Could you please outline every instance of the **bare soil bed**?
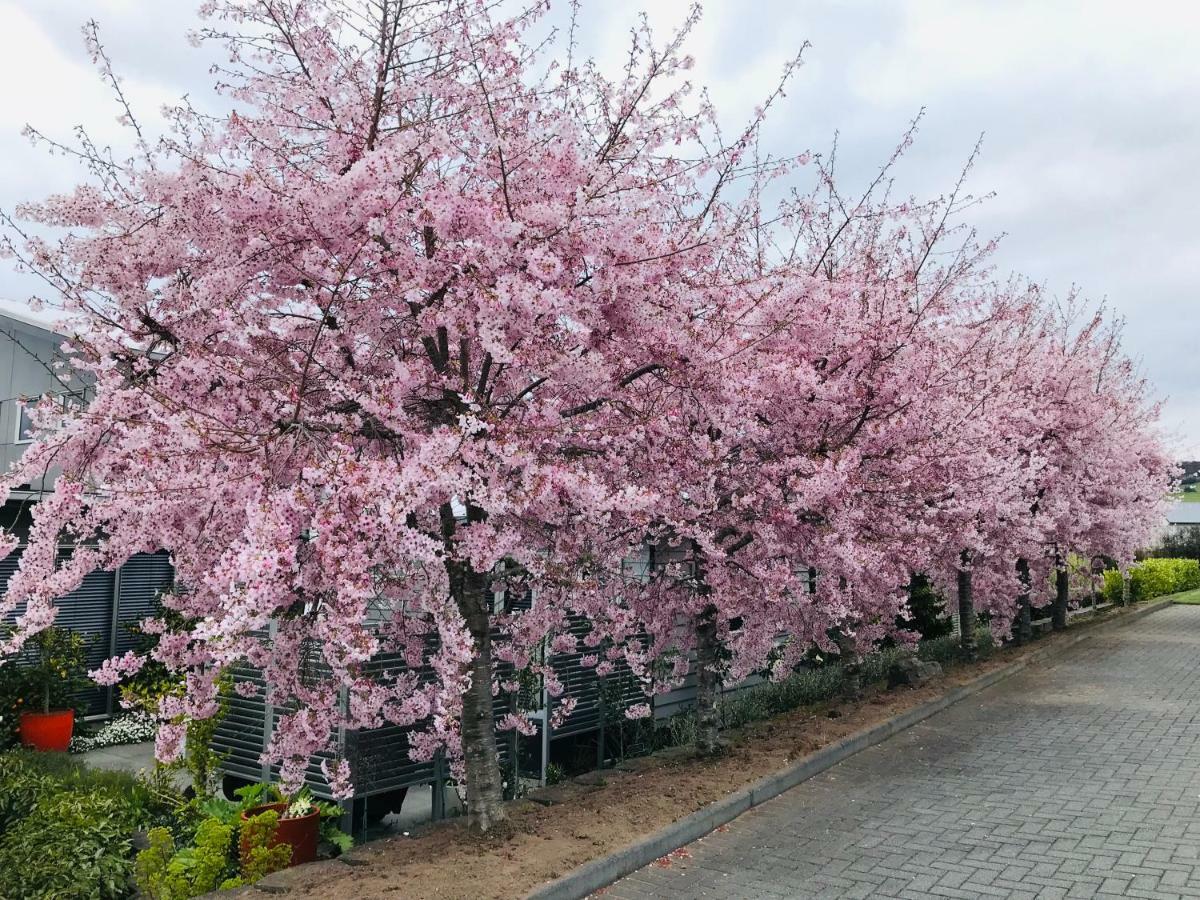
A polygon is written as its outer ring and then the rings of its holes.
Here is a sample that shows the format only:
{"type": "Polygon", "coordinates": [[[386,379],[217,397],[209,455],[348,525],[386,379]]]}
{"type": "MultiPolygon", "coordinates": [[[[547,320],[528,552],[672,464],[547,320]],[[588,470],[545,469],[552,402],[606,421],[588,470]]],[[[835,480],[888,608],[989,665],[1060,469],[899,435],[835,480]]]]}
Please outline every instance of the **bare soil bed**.
{"type": "MultiPolygon", "coordinates": [[[[678,750],[629,761],[618,769],[582,777],[591,784],[572,782],[537,792],[553,804],[547,806],[525,799],[511,805],[511,827],[503,835],[480,837],[469,835],[461,819],[435,824],[408,837],[388,837],[355,849],[355,866],[318,863],[310,878],[289,879],[289,896],[321,898],[470,898],[476,900],[522,897],[532,889],[584,863],[629,844],[837,740],[938,697],[954,687],[1020,659],[1024,653],[1056,644],[1062,637],[1054,634],[1035,642],[1031,648],[998,650],[979,664],[954,666],[941,677],[919,688],[870,688],[859,703],[835,703],[801,709],[729,733],[730,752],[719,759],[700,761],[678,750]]],[[[1114,610],[1100,621],[1122,615],[1114,610]]]]}

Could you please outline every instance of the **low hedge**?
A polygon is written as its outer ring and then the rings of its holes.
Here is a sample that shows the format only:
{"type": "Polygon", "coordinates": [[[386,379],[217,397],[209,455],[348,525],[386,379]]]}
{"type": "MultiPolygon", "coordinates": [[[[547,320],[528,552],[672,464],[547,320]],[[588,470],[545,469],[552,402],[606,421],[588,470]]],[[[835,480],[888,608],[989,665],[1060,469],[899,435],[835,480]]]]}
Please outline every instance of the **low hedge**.
{"type": "MultiPolygon", "coordinates": [[[[1200,561],[1193,559],[1161,558],[1148,558],[1130,568],[1130,602],[1141,602],[1162,596],[1200,588],[1200,561]]],[[[1109,570],[1104,573],[1104,597],[1107,602],[1120,602],[1122,593],[1122,577],[1119,571],[1109,570]]]]}
{"type": "MultiPolygon", "coordinates": [[[[846,682],[846,674],[842,663],[836,660],[801,670],[777,682],[767,682],[722,696],[718,703],[721,729],[734,729],[804,707],[811,707],[841,699],[846,682]]],[[[610,747],[616,757],[641,755],[672,747],[686,746],[696,742],[695,711],[677,713],[661,723],[647,718],[631,722],[619,714],[612,714],[611,724],[619,736],[612,738],[621,748],[610,747]]],[[[860,662],[859,678],[863,685],[884,682],[892,665],[910,651],[886,646],[864,655],[860,662]]],[[[955,634],[921,641],[916,648],[918,658],[945,666],[960,662],[963,658],[960,638],[955,634]]],[[[990,630],[985,626],[977,630],[978,657],[987,658],[997,647],[990,630]]]]}

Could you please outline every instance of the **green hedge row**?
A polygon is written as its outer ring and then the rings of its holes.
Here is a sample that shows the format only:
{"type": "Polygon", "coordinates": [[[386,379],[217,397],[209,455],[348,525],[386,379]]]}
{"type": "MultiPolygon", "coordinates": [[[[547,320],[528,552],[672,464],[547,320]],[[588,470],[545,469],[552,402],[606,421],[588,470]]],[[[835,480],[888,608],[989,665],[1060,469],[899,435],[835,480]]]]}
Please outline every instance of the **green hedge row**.
{"type": "MultiPolygon", "coordinates": [[[[1130,570],[1130,601],[1140,602],[1166,595],[1200,588],[1200,561],[1193,559],[1159,558],[1149,558],[1133,566],[1130,570]]],[[[1109,570],[1104,573],[1104,597],[1107,602],[1120,602],[1122,587],[1121,573],[1115,570],[1109,570]]]]}

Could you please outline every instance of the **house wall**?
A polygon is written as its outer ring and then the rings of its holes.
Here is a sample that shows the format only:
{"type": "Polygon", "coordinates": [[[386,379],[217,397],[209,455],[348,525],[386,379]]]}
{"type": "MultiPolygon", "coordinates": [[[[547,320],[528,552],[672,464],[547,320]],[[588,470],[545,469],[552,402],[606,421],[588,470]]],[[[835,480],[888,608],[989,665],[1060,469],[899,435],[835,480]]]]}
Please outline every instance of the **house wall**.
{"type": "MultiPolygon", "coordinates": [[[[35,402],[46,394],[60,395],[84,391],[84,382],[67,366],[55,367],[56,362],[66,362],[60,348],[64,338],[45,328],[9,315],[0,314],[0,466],[4,472],[20,459],[28,444],[19,442],[17,433],[23,401],[35,402]]],[[[52,488],[54,475],[52,471],[46,478],[35,479],[29,483],[29,491],[39,491],[52,488]]]]}

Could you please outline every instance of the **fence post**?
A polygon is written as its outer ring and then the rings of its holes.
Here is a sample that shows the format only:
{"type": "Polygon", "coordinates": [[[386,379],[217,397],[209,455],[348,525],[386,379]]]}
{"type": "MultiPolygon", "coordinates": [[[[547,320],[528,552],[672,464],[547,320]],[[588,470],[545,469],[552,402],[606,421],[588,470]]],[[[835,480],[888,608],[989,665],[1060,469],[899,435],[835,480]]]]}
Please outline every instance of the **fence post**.
{"type": "Polygon", "coordinates": [[[438,821],[446,818],[445,801],[445,788],[446,784],[444,755],[441,750],[436,750],[434,758],[434,775],[431,787],[431,820],[438,821]]]}
{"type": "MultiPolygon", "coordinates": [[[[265,784],[271,783],[271,763],[265,759],[267,748],[273,736],[274,724],[275,706],[270,684],[264,681],[264,689],[263,693],[264,705],[263,739],[262,743],[263,761],[261,765],[261,781],[265,784]]],[[[278,631],[278,620],[272,618],[268,626],[268,640],[273,644],[278,631]]]]}
{"type": "Polygon", "coordinates": [[[596,770],[603,770],[605,766],[606,717],[607,713],[605,698],[605,677],[597,677],[597,704],[599,716],[599,723],[597,743],[597,753],[596,770]]]}
{"type": "MultiPolygon", "coordinates": [[[[120,626],[120,603],[122,566],[118,566],[115,570],[113,576],[113,592],[109,638],[108,657],[113,657],[117,656],[118,638],[118,630],[120,626]]],[[[115,710],[116,687],[110,684],[107,688],[106,707],[106,713],[111,717],[115,710]]]]}

